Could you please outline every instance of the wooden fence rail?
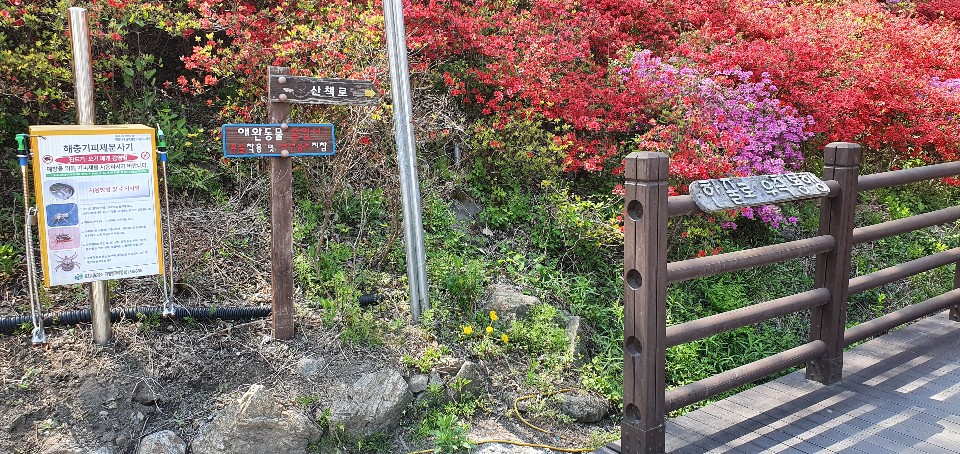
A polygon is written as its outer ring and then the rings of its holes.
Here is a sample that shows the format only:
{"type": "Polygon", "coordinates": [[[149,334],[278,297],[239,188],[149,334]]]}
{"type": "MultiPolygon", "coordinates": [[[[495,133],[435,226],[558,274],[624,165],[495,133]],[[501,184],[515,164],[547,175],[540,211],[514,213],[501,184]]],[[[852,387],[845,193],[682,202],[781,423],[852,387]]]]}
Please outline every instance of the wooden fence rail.
{"type": "Polygon", "coordinates": [[[667,218],[703,212],[689,195],[668,197],[668,157],[661,153],[632,153],[625,162],[624,343],[624,411],[620,449],[625,453],[661,453],[665,445],[665,413],[703,400],[742,385],[805,363],[807,378],[827,385],[841,380],[844,347],[910,321],[948,308],[953,321],[960,321],[960,265],[955,273],[953,290],[846,330],[847,296],[949,264],[960,264],[960,248],[952,249],[850,279],[852,245],[872,241],[960,219],[960,206],[854,229],[854,216],[859,192],[951,176],[960,174],[960,162],[860,176],[861,146],[851,143],[831,143],[825,147],[823,178],[830,192],[821,198],[819,235],[787,243],[667,263],[667,218]],[[666,327],[666,287],[671,283],[766,265],[816,254],[814,289],[673,326],[666,327]],[[675,389],[665,390],[665,352],[667,348],[802,310],[810,310],[809,343],[675,389]]]}

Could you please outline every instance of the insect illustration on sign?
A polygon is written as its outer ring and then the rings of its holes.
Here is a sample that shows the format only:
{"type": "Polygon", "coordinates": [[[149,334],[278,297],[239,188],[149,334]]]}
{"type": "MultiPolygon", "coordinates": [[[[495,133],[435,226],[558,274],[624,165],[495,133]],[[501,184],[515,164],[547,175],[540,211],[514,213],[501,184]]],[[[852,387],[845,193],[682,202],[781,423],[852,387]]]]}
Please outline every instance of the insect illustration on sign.
{"type": "Polygon", "coordinates": [[[57,226],[67,224],[71,221],[70,216],[76,207],[76,205],[70,204],[73,205],[69,210],[60,212],[54,213],[51,219],[51,226],[57,226]]]}
{"type": "Polygon", "coordinates": [[[73,187],[67,184],[63,183],[53,183],[49,188],[51,194],[58,199],[66,200],[73,196],[75,191],[73,187]]]}
{"type": "Polygon", "coordinates": [[[68,221],[69,219],[69,212],[60,212],[62,213],[57,213],[53,216],[53,220],[52,221],[53,225],[59,225],[64,223],[68,221]]]}
{"type": "Polygon", "coordinates": [[[61,270],[67,272],[71,271],[75,268],[79,268],[79,262],[75,260],[78,254],[77,252],[71,256],[61,257],[54,254],[57,258],[59,262],[55,269],[57,271],[61,270]]]}
{"type": "Polygon", "coordinates": [[[72,235],[68,233],[58,233],[55,237],[55,243],[57,244],[61,244],[68,243],[73,240],[72,235]]]}

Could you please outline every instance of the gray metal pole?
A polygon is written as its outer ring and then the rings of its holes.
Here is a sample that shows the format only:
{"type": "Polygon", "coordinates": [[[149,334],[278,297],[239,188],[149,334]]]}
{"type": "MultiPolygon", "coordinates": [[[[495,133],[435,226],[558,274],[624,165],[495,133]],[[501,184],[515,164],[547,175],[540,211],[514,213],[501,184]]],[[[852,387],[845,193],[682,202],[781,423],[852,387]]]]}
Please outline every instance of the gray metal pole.
{"type": "Polygon", "coordinates": [[[405,248],[410,294],[411,313],[415,324],[424,310],[429,309],[428,289],[423,228],[421,214],[419,183],[416,162],[416,145],[412,120],[412,106],[402,4],[402,0],[383,0],[385,27],[390,73],[396,141],[404,215],[405,248]]]}
{"type": "MultiPolygon", "coordinates": [[[[75,86],[75,100],[77,112],[77,122],[81,125],[92,125],[96,123],[95,116],[94,95],[92,73],[92,61],[89,37],[89,29],[87,9],[78,7],[70,7],[69,12],[69,25],[72,48],[72,57],[75,86]]],[[[91,304],[93,340],[97,345],[105,345],[111,342],[112,336],[112,330],[110,318],[109,290],[107,281],[97,281],[89,283],[89,297],[91,304]]]]}

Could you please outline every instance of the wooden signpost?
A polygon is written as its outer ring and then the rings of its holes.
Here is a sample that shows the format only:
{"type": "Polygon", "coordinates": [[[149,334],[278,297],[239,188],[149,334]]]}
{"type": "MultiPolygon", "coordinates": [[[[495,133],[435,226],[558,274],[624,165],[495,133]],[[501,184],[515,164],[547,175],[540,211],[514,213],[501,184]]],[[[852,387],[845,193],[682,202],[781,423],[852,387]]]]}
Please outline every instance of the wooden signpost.
{"type": "Polygon", "coordinates": [[[286,102],[308,104],[339,105],[372,105],[380,102],[372,82],[361,80],[291,76],[276,74],[269,77],[269,90],[270,102],[286,102]]]}
{"type": "Polygon", "coordinates": [[[268,124],[227,124],[222,127],[223,156],[234,158],[269,157],[271,165],[271,273],[272,295],[272,327],[274,339],[291,340],[294,334],[293,278],[292,167],[289,157],[302,156],[329,156],[335,154],[336,148],[333,124],[288,124],[292,103],[339,105],[369,105],[378,103],[379,99],[371,82],[359,80],[314,78],[289,75],[289,68],[271,66],[268,70],[268,124]]]}

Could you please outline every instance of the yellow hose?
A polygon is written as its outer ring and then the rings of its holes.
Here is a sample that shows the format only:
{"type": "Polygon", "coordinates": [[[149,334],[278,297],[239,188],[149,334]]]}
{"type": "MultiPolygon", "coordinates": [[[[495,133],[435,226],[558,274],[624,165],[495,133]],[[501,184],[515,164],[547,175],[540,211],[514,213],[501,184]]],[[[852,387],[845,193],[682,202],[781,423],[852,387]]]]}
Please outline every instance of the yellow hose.
{"type": "MultiPolygon", "coordinates": [[[[477,445],[489,443],[498,443],[507,444],[525,447],[531,447],[547,449],[560,452],[574,453],[591,452],[595,450],[592,448],[565,448],[533,443],[528,443],[517,441],[493,439],[485,440],[471,441],[472,444],[477,445]]],[[[543,433],[549,434],[552,432],[534,425],[526,420],[520,413],[518,407],[518,402],[536,397],[547,397],[564,392],[573,391],[573,388],[566,388],[557,391],[545,394],[535,394],[518,397],[514,401],[514,410],[517,417],[526,425],[543,433]]],[[[436,449],[429,449],[408,453],[411,454],[427,454],[434,453],[436,449]]]]}

